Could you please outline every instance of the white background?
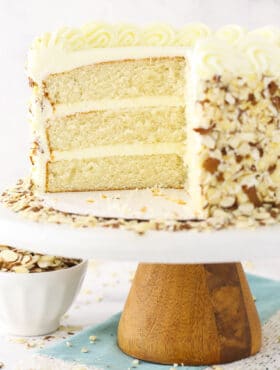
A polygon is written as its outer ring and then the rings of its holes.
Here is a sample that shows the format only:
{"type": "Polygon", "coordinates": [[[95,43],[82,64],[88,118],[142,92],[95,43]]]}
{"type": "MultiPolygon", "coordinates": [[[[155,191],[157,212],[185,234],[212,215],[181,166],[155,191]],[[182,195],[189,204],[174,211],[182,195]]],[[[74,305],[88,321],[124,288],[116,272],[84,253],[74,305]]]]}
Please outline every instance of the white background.
{"type": "Polygon", "coordinates": [[[144,0],[75,0],[0,0],[0,121],[0,189],[14,181],[20,176],[26,174],[28,167],[28,151],[29,139],[27,119],[27,104],[29,93],[24,67],[26,59],[26,52],[33,38],[42,32],[52,30],[64,25],[75,26],[94,20],[132,22],[143,24],[154,22],[168,22],[177,27],[188,22],[202,21],[213,27],[218,27],[228,23],[237,23],[249,28],[271,24],[280,24],[280,0],[144,0]]]}

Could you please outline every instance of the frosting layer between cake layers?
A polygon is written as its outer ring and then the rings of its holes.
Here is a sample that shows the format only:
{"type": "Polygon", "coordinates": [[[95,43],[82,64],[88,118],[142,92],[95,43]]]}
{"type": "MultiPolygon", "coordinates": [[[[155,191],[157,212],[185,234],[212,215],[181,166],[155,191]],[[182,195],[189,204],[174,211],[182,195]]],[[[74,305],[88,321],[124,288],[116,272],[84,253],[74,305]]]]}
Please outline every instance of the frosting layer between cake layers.
{"type": "Polygon", "coordinates": [[[57,33],[45,35],[35,43],[29,57],[29,72],[34,88],[32,110],[34,133],[38,137],[33,153],[33,182],[44,191],[138,188],[155,186],[184,187],[187,179],[193,205],[198,217],[206,217],[225,210],[249,215],[258,207],[277,207],[280,203],[280,81],[280,30],[272,26],[248,32],[238,26],[227,26],[215,32],[202,25],[192,25],[176,31],[167,26],[144,29],[103,25],[93,25],[77,30],[63,30],[57,33]]]}
{"type": "Polygon", "coordinates": [[[39,74],[33,66],[42,61],[40,52],[38,61],[29,63],[29,71],[34,87],[34,96],[31,106],[33,131],[37,138],[37,143],[32,153],[33,167],[33,181],[42,191],[81,190],[103,189],[105,185],[96,179],[90,180],[93,172],[98,172],[98,177],[102,176],[102,171],[111,173],[111,180],[107,183],[108,188],[126,188],[158,186],[183,187],[186,179],[186,170],[184,162],[185,124],[185,101],[184,97],[185,77],[185,56],[188,50],[181,48],[145,47],[147,48],[115,48],[106,53],[95,50],[74,52],[60,50],[62,57],[61,61],[54,52],[55,69],[51,68],[47,59],[43,59],[50,70],[41,74],[45,67],[41,66],[41,70],[39,74]],[[155,173],[151,158],[158,161],[159,168],[165,168],[165,173],[155,173]],[[115,158],[115,165],[111,161],[109,169],[108,160],[115,158]],[[69,70],[65,72],[65,61],[67,61],[69,70]],[[69,175],[61,177],[59,171],[69,175]],[[84,182],[79,181],[87,173],[84,182]],[[86,58],[79,58],[85,52],[86,58]],[[101,158],[108,159],[101,164],[101,158]],[[174,171],[178,172],[174,177],[174,171]]]}

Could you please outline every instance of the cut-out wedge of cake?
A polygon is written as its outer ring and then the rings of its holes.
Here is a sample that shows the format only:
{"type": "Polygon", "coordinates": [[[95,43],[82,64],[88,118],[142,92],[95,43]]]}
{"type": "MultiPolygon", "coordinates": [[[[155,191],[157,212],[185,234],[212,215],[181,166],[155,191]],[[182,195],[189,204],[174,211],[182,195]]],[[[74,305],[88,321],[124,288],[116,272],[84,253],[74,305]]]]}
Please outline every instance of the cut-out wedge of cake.
{"type": "Polygon", "coordinates": [[[188,190],[194,211],[198,217],[207,217],[220,208],[231,210],[241,209],[244,214],[250,214],[255,207],[280,204],[280,115],[280,32],[278,28],[269,27],[249,32],[237,26],[227,26],[215,32],[200,24],[190,24],[176,31],[168,25],[156,25],[143,28],[127,25],[110,25],[93,23],[78,29],[65,28],[53,33],[48,33],[35,40],[30,50],[28,58],[28,74],[33,93],[30,107],[34,141],[31,153],[32,167],[32,181],[35,187],[44,192],[138,189],[151,187],[180,188],[188,190]]]}

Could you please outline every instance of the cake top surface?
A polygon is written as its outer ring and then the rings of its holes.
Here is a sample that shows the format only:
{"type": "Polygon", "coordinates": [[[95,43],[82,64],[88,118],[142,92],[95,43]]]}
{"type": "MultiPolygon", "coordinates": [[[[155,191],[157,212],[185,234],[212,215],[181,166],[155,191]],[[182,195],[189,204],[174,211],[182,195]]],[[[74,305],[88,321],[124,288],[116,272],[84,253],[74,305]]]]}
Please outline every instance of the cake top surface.
{"type": "Polygon", "coordinates": [[[250,31],[238,25],[227,25],[215,31],[211,30],[207,25],[200,23],[191,23],[177,29],[167,24],[158,23],[143,27],[127,24],[111,24],[94,22],[85,25],[80,28],[75,28],[65,27],[50,33],[46,33],[35,39],[32,45],[32,49],[37,50],[44,48],[48,48],[59,47],[66,50],[71,51],[85,50],[95,48],[123,47],[142,46],[171,46],[192,47],[199,40],[213,36],[221,40],[224,40],[232,44],[241,40],[247,35],[266,40],[280,46],[280,28],[272,26],[268,26],[250,31]]]}
{"type": "Polygon", "coordinates": [[[204,24],[198,23],[190,23],[177,30],[167,24],[156,24],[143,27],[133,25],[121,24],[91,23],[78,28],[62,28],[55,32],[46,33],[34,40],[28,55],[28,75],[35,81],[41,81],[49,74],[58,73],[76,68],[83,65],[116,60],[152,57],[175,56],[184,56],[192,50],[196,52],[187,55],[193,55],[193,63],[199,75],[206,78],[214,74],[235,73],[242,75],[254,74],[275,75],[280,75],[280,27],[269,26],[249,31],[237,25],[227,25],[215,31],[204,24]]]}

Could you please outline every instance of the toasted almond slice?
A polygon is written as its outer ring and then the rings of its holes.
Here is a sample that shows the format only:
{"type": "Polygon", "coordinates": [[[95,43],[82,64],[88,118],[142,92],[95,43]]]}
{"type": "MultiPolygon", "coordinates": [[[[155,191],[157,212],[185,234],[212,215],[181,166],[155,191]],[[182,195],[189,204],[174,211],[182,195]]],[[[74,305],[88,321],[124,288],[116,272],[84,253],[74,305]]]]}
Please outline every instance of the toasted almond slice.
{"type": "Polygon", "coordinates": [[[21,263],[24,265],[28,264],[32,259],[33,258],[29,255],[24,255],[22,259],[21,263]]]}
{"type": "Polygon", "coordinates": [[[39,255],[35,255],[33,256],[32,257],[32,263],[34,263],[34,264],[38,262],[40,258],[40,256],[39,255]]]}
{"type": "Polygon", "coordinates": [[[53,267],[57,267],[63,265],[63,264],[62,260],[56,259],[52,262],[51,266],[52,264],[53,267]]]}
{"type": "Polygon", "coordinates": [[[55,256],[49,255],[43,255],[41,256],[40,257],[40,261],[52,262],[55,258],[55,256]]]}
{"type": "Polygon", "coordinates": [[[37,264],[40,268],[45,269],[51,266],[50,262],[48,261],[43,261],[39,260],[37,263],[37,264]]]}
{"type": "Polygon", "coordinates": [[[16,273],[29,273],[29,271],[26,267],[22,266],[14,266],[12,270],[16,273]]]}
{"type": "Polygon", "coordinates": [[[4,250],[0,252],[0,259],[1,257],[4,261],[9,262],[13,262],[17,260],[18,258],[18,254],[11,250],[4,250]]]}

